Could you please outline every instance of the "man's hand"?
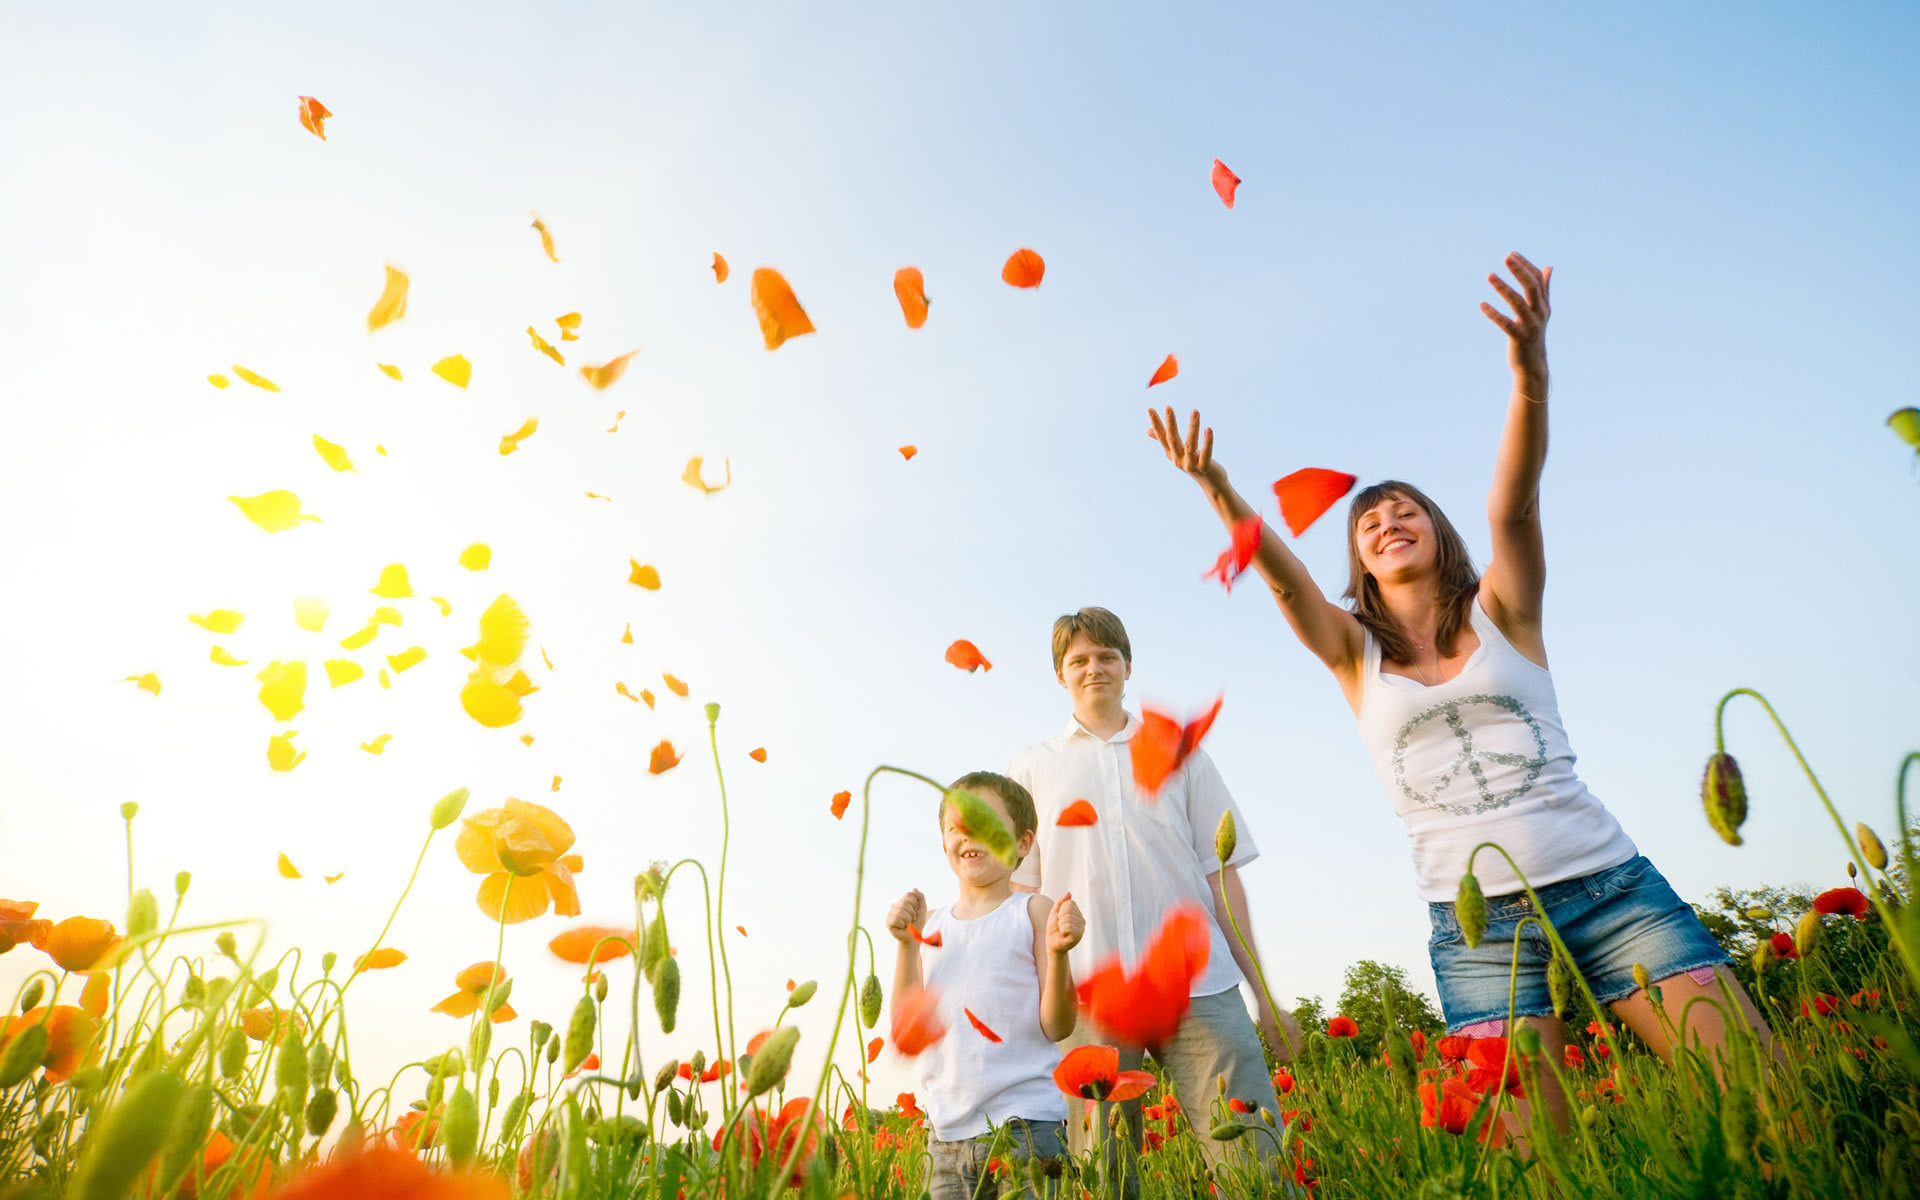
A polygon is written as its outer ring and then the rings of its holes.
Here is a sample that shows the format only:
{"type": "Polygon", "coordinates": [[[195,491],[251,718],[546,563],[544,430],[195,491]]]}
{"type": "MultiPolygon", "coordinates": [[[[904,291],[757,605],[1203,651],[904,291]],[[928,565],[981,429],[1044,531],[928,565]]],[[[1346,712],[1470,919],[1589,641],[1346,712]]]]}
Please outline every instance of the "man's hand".
{"type": "Polygon", "coordinates": [[[886,929],[896,940],[911,945],[914,941],[909,926],[924,926],[927,918],[927,909],[923,895],[917,888],[902,896],[890,909],[886,919],[886,929]]]}
{"type": "Polygon", "coordinates": [[[1061,896],[1054,904],[1049,914],[1046,927],[1046,940],[1048,951],[1054,954],[1064,954],[1080,943],[1085,931],[1084,916],[1069,892],[1061,896]]]}
{"type": "Polygon", "coordinates": [[[1258,1005],[1257,1021],[1278,1063],[1284,1066],[1295,1061],[1297,1051],[1303,1048],[1302,1034],[1289,1013],[1277,1014],[1262,1000],[1258,1005]],[[1285,1034],[1292,1036],[1291,1044],[1283,1033],[1283,1019],[1285,1034]]]}

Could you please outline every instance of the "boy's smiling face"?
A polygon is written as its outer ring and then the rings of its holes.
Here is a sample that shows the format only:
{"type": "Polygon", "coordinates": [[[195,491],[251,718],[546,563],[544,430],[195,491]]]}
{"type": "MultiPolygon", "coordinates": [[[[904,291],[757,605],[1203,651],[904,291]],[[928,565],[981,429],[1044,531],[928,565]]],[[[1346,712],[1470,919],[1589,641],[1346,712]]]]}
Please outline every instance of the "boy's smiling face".
{"type": "MultiPolygon", "coordinates": [[[[943,843],[950,868],[962,883],[974,888],[991,888],[1010,878],[1014,870],[997,859],[989,849],[956,827],[957,813],[952,805],[943,804],[941,816],[943,843]]],[[[994,789],[983,787],[970,789],[999,816],[1010,831],[1017,828],[1005,801],[994,789]]],[[[1030,830],[1016,835],[1016,855],[1022,859],[1032,851],[1035,834],[1030,830]]]]}

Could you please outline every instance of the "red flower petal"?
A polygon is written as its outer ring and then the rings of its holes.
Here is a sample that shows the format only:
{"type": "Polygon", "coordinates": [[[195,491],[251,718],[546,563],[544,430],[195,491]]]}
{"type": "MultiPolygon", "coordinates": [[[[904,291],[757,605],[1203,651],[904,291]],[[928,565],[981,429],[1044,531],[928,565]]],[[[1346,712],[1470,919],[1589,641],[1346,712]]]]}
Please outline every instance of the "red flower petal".
{"type": "Polygon", "coordinates": [[[1153,374],[1147,386],[1151,387],[1168,381],[1179,375],[1179,362],[1175,355],[1169,354],[1153,374]]]}
{"type": "Polygon", "coordinates": [[[943,946],[943,934],[937,931],[929,937],[924,936],[917,925],[909,924],[909,931],[914,940],[925,946],[937,948],[943,946]]]}
{"type": "Polygon", "coordinates": [[[1098,822],[1098,814],[1090,802],[1084,799],[1078,799],[1061,811],[1056,821],[1058,827],[1092,826],[1098,822]]]}
{"type": "Polygon", "coordinates": [[[895,994],[892,1004],[891,1040],[897,1052],[906,1057],[915,1057],[944,1037],[947,1031],[940,1018],[938,994],[923,987],[910,987],[895,994]]]}
{"type": "Polygon", "coordinates": [[[1335,503],[1349,492],[1357,481],[1357,476],[1320,468],[1304,468],[1281,479],[1274,484],[1283,517],[1292,535],[1297,538],[1335,503]]]}
{"type": "Polygon", "coordinates": [[[972,674],[982,668],[991,671],[992,665],[971,641],[960,639],[953,642],[948,648],[945,655],[945,661],[972,674]]]}
{"type": "Polygon", "coordinates": [[[1223,701],[1217,699],[1207,712],[1184,726],[1159,711],[1143,708],[1141,718],[1142,723],[1129,744],[1135,783],[1150,797],[1156,794],[1166,781],[1196,750],[1219,712],[1223,701]]]}
{"type": "Polygon", "coordinates": [[[1041,283],[1045,270],[1045,262],[1039,254],[1029,248],[1022,248],[1013,253],[1007,260],[1002,271],[1002,281],[1017,288],[1037,288],[1041,283]]]}
{"type": "Polygon", "coordinates": [[[1191,985],[1205,969],[1210,953],[1210,918],[1196,905],[1184,904],[1169,912],[1135,972],[1128,974],[1117,955],[1100,964],[1079,988],[1079,1000],[1095,1023],[1112,1036],[1129,1044],[1155,1048],[1174,1036],[1189,1007],[1191,985]]]}
{"type": "Polygon", "coordinates": [[[975,1029],[990,1042],[1001,1043],[1003,1039],[967,1008],[963,1008],[963,1013],[975,1029]]]}
{"type": "Polygon", "coordinates": [[[1219,579],[1230,594],[1233,583],[1248,567],[1258,552],[1263,532],[1263,522],[1259,516],[1254,515],[1235,521],[1232,531],[1232,544],[1229,550],[1222,552],[1214,566],[1204,577],[1219,579]]]}
{"type": "Polygon", "coordinates": [[[1214,188],[1227,209],[1234,208],[1236,190],[1241,181],[1222,161],[1216,158],[1213,162],[1211,180],[1214,188]]]}

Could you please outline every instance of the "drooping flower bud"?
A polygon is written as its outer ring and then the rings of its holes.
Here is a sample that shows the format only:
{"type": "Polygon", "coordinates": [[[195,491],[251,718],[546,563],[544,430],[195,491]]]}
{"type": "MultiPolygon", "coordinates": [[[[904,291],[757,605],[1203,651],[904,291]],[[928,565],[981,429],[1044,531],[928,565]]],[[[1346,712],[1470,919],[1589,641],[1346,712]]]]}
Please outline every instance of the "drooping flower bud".
{"type": "Polygon", "coordinates": [[[548,1023],[534,1018],[530,1025],[530,1032],[533,1046],[537,1050],[543,1047],[552,1033],[552,1027],[548,1023]]]}
{"type": "Polygon", "coordinates": [[[1532,1024],[1522,1024],[1516,1031],[1513,1038],[1513,1047],[1518,1054],[1531,1058],[1540,1054],[1542,1039],[1538,1030],[1532,1024]]]}
{"type": "Polygon", "coordinates": [[[596,1019],[596,1011],[593,1001],[584,995],[576,1005],[570,1020],[566,1036],[563,1073],[570,1075],[578,1068],[592,1050],[596,1019]]]}
{"type": "Polygon", "coordinates": [[[1550,998],[1554,1015],[1558,1017],[1564,1017],[1571,999],[1572,984],[1570,967],[1563,955],[1555,953],[1549,962],[1547,976],[1550,998]]]}
{"type": "Polygon", "coordinates": [[[757,1097],[773,1089],[785,1079],[800,1032],[795,1026],[783,1026],[768,1039],[754,1056],[752,1065],[747,1074],[746,1087],[749,1097],[757,1097]]]}
{"type": "Polygon", "coordinates": [[[468,789],[460,788],[447,794],[437,801],[430,813],[430,826],[436,830],[445,829],[461,816],[470,794],[468,789]]]}
{"type": "Polygon", "coordinates": [[[679,1064],[677,1059],[669,1059],[659,1070],[656,1074],[653,1081],[653,1089],[656,1094],[670,1086],[678,1071],[679,1064]]]}
{"type": "Polygon", "coordinates": [[[1209,1131],[1209,1137],[1215,1141],[1228,1142],[1235,1140],[1245,1135],[1251,1127],[1238,1121],[1227,1120],[1213,1126],[1209,1131]]]}
{"type": "Polygon", "coordinates": [[[332,1089],[323,1087],[314,1092],[306,1110],[306,1127],[310,1136],[319,1137],[324,1135],[337,1113],[337,1095],[332,1089]]]}
{"type": "Polygon", "coordinates": [[[1456,914],[1465,941],[1470,948],[1477,948],[1485,933],[1487,923],[1485,898],[1475,875],[1469,870],[1461,878],[1456,901],[1456,914]]]}
{"type": "Polygon", "coordinates": [[[237,952],[237,944],[234,934],[230,931],[223,931],[216,936],[216,948],[224,955],[230,958],[236,958],[237,952]]]}
{"type": "Polygon", "coordinates": [[[1817,910],[1809,909],[1799,920],[1794,937],[1795,947],[1800,956],[1804,959],[1811,955],[1820,942],[1822,931],[1821,916],[1817,910]]]}
{"type": "Polygon", "coordinates": [[[881,984],[876,974],[870,973],[862,989],[860,1000],[860,1017],[866,1028],[872,1029],[876,1026],[880,1016],[884,1000],[881,984]]]}
{"type": "Polygon", "coordinates": [[[656,1013],[663,1033],[672,1033],[675,1026],[681,979],[680,971],[676,960],[669,956],[661,961],[654,973],[652,984],[656,1013]]]}
{"type": "Polygon", "coordinates": [[[41,978],[34,978],[21,995],[20,1006],[23,1012],[37,1007],[44,991],[45,981],[41,978]]]}
{"type": "Polygon", "coordinates": [[[1770,939],[1757,942],[1751,956],[1751,962],[1756,977],[1764,976],[1774,963],[1775,955],[1770,939]]]}
{"type": "Polygon", "coordinates": [[[654,921],[648,924],[642,943],[641,967],[644,975],[651,981],[660,961],[671,957],[667,940],[667,934],[664,919],[657,916],[654,921]]]}
{"type": "Polygon", "coordinates": [[[1646,990],[1650,985],[1650,977],[1643,964],[1636,962],[1632,965],[1631,973],[1636,986],[1642,990],[1646,990]]]}
{"type": "Polygon", "coordinates": [[[806,980],[797,985],[788,995],[787,1006],[794,1009],[804,1006],[817,993],[817,982],[813,980],[806,980]]]}
{"type": "Polygon", "coordinates": [[[1702,783],[1703,804],[1710,825],[1728,844],[1737,846],[1744,843],[1738,831],[1747,816],[1747,798],[1738,764],[1731,755],[1721,752],[1713,754],[1708,760],[1702,783]]]}
{"type": "Polygon", "coordinates": [[[139,889],[130,901],[127,917],[127,938],[138,938],[156,929],[158,920],[157,900],[149,889],[139,889]]]}
{"type": "Polygon", "coordinates": [[[1225,864],[1231,859],[1237,844],[1237,834],[1233,811],[1227,808],[1222,814],[1216,830],[1215,843],[1216,855],[1219,862],[1225,864]]]}
{"type": "Polygon", "coordinates": [[[1856,823],[1856,838],[1863,857],[1872,868],[1885,871],[1889,861],[1886,849],[1873,830],[1864,823],[1856,823]]]}
{"type": "Polygon", "coordinates": [[[442,1142],[452,1165],[457,1169],[463,1169],[471,1163],[476,1153],[479,1130],[478,1102],[462,1081],[447,1103],[442,1123],[442,1142]]]}

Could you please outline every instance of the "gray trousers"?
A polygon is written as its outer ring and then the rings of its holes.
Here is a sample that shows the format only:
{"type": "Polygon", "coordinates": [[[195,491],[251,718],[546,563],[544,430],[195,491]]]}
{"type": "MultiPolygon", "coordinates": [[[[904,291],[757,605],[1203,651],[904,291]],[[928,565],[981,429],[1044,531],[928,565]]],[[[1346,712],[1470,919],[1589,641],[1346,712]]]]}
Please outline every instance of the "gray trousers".
{"type": "MultiPolygon", "coordinates": [[[[1155,1060],[1165,1071],[1210,1166],[1216,1166],[1231,1155],[1245,1166],[1257,1152],[1262,1171],[1273,1172],[1281,1129],[1279,1104],[1254,1025],[1237,987],[1211,996],[1195,997],[1174,1038],[1154,1052],[1155,1060]],[[1244,1100],[1255,1111],[1237,1119],[1262,1127],[1232,1142],[1214,1141],[1207,1132],[1222,1113],[1229,1098],[1244,1100]],[[1268,1129],[1258,1115],[1262,1108],[1273,1115],[1275,1125],[1268,1129]],[[1218,1091],[1220,1078],[1225,1077],[1225,1097],[1218,1091]]],[[[1102,1129],[1109,1170],[1126,1169],[1125,1195],[1138,1197],[1143,1125],[1140,1100],[1119,1103],[1101,1102],[1094,1118],[1102,1129]],[[1109,1131],[1110,1109],[1120,1109],[1122,1130],[1109,1131]]],[[[1074,1033],[1058,1044],[1063,1052],[1085,1045],[1117,1045],[1121,1070],[1140,1070],[1145,1054],[1143,1047],[1123,1045],[1105,1034],[1083,1016],[1074,1033]]],[[[1093,1132],[1084,1122],[1085,1103],[1071,1100],[1067,1132],[1070,1147],[1077,1157],[1085,1155],[1092,1146],[1093,1132]]]]}

